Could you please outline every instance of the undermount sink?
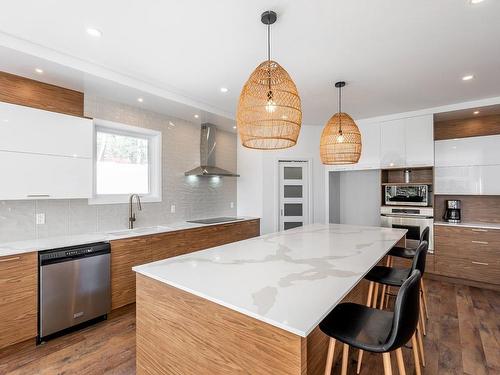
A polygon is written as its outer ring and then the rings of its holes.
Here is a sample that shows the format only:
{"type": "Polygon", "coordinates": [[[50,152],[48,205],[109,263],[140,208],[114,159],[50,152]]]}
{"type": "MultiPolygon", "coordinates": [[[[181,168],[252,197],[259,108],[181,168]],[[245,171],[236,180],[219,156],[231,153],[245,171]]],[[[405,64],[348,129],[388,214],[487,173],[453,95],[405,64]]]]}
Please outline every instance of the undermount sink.
{"type": "Polygon", "coordinates": [[[134,234],[138,234],[153,233],[165,231],[171,228],[164,226],[152,226],[150,227],[141,227],[132,229],[120,230],[121,231],[108,232],[108,234],[118,236],[123,235],[134,234]]]}

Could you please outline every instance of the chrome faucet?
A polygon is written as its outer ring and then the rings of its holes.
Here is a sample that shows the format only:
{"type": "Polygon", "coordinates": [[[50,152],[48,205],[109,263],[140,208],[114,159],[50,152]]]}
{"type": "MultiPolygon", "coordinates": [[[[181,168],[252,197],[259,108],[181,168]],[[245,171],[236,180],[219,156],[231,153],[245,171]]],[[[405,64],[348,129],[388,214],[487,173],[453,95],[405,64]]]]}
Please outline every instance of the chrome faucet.
{"type": "Polygon", "coordinates": [[[134,197],[136,198],[137,202],[137,207],[139,211],[142,210],[140,196],[137,194],[131,194],[129,198],[129,229],[133,229],[136,218],[135,212],[133,212],[133,201],[134,197]]]}

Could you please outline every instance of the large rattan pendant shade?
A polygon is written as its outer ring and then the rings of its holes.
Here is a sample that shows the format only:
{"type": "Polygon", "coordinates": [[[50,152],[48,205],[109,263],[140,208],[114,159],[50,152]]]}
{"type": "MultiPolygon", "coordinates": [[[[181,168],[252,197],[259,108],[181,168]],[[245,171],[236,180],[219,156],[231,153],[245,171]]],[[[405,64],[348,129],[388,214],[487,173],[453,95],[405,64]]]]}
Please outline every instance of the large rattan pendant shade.
{"type": "MultiPolygon", "coordinates": [[[[358,162],[361,154],[362,146],[361,134],[358,127],[352,118],[346,113],[341,112],[341,102],[340,97],[341,93],[339,90],[339,112],[333,115],[329,120],[325,126],[322,133],[320,143],[320,156],[323,164],[331,165],[346,164],[353,164],[358,162]]],[[[340,88],[344,86],[345,82],[340,82],[335,85],[340,88]],[[340,86],[336,85],[343,84],[340,86]]]]}
{"type": "Polygon", "coordinates": [[[277,17],[276,12],[266,11],[261,15],[261,21],[268,27],[268,59],[260,64],[252,73],[242,89],[239,100],[237,112],[237,126],[242,145],[248,148],[268,150],[288,148],[295,145],[300,132],[302,119],[301,102],[296,86],[285,69],[270,58],[270,25],[276,21],[277,17]]]}
{"type": "Polygon", "coordinates": [[[237,113],[237,124],[239,133],[243,146],[256,149],[281,149],[290,147],[295,145],[300,132],[302,117],[300,98],[296,86],[286,71],[276,61],[265,61],[258,66],[251,75],[242,90],[239,101],[237,113]],[[269,77],[271,77],[272,103],[268,97],[269,88],[269,77]]]}

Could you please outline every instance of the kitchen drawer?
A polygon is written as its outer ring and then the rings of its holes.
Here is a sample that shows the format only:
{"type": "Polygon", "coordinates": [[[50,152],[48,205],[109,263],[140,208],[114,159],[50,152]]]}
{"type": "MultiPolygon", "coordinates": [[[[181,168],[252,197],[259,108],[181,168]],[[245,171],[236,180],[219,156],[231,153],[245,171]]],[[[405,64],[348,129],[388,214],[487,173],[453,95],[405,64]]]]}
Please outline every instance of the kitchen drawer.
{"type": "Polygon", "coordinates": [[[436,272],[441,275],[452,277],[488,283],[495,284],[500,284],[500,262],[496,261],[490,261],[486,259],[479,261],[449,257],[442,255],[436,255],[435,262],[436,272]]]}
{"type": "Polygon", "coordinates": [[[37,253],[33,252],[32,253],[0,257],[0,348],[2,348],[37,336],[37,331],[37,253]]]}
{"type": "Polygon", "coordinates": [[[437,225],[434,225],[434,231],[435,241],[439,237],[443,237],[457,239],[464,241],[470,241],[495,242],[500,243],[500,230],[496,229],[477,228],[471,227],[461,227],[437,225]]]}
{"type": "Polygon", "coordinates": [[[489,241],[469,239],[468,236],[456,237],[435,237],[435,250],[437,254],[452,257],[482,261],[485,259],[492,261],[500,261],[500,241],[489,241]]]}

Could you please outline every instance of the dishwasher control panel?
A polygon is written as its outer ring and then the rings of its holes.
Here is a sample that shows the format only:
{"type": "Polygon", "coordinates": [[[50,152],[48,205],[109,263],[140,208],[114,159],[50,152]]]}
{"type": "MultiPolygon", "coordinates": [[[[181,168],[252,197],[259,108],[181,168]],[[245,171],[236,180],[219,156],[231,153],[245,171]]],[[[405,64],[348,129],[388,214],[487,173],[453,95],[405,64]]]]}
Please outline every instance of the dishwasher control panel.
{"type": "Polygon", "coordinates": [[[76,258],[101,254],[110,252],[110,247],[109,243],[102,242],[96,243],[57,249],[48,250],[39,252],[39,257],[41,264],[49,262],[71,258],[76,258]]]}

